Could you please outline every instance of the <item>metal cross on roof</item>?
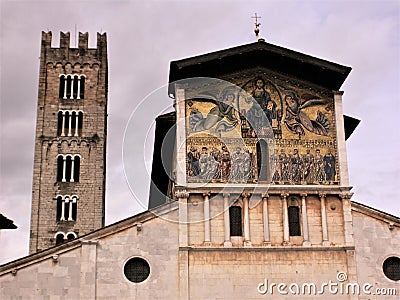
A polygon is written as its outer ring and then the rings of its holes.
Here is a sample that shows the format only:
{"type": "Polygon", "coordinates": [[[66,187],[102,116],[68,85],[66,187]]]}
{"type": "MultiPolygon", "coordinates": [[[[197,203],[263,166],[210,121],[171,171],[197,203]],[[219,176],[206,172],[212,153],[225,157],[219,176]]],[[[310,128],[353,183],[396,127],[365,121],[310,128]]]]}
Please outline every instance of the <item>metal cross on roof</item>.
{"type": "Polygon", "coordinates": [[[261,19],[261,16],[257,16],[257,13],[254,14],[256,15],[251,17],[251,18],[255,18],[255,27],[254,31],[256,36],[256,41],[260,40],[259,39],[259,31],[260,31],[259,27],[261,24],[262,23],[258,23],[258,19],[261,19]]]}

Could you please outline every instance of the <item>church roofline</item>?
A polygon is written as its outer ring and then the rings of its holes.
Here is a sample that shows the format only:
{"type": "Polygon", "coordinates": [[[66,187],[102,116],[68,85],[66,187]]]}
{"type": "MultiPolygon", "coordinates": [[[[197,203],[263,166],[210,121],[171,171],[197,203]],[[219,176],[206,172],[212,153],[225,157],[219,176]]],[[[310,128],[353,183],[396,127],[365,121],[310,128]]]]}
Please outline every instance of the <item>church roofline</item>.
{"type": "Polygon", "coordinates": [[[361,213],[375,218],[384,221],[384,222],[395,223],[400,227],[400,217],[395,216],[388,213],[360,203],[359,202],[351,201],[352,209],[353,210],[361,213]]]}
{"type": "Polygon", "coordinates": [[[86,242],[105,237],[113,233],[118,232],[137,225],[139,223],[143,223],[174,210],[178,208],[177,202],[169,202],[151,210],[146,210],[135,215],[106,226],[85,235],[81,236],[76,239],[46,249],[15,260],[4,264],[0,266],[0,276],[12,271],[24,268],[34,263],[48,259],[52,259],[54,255],[58,255],[72,250],[79,247],[86,242]]]}
{"type": "MultiPolygon", "coordinates": [[[[352,68],[345,66],[288,49],[261,41],[205,54],[174,61],[170,62],[170,68],[169,83],[183,79],[194,77],[216,77],[244,69],[248,69],[258,67],[264,67],[270,70],[311,82],[331,90],[339,90],[344,81],[347,77],[352,68]]],[[[172,86],[168,94],[173,94],[172,86]]]]}

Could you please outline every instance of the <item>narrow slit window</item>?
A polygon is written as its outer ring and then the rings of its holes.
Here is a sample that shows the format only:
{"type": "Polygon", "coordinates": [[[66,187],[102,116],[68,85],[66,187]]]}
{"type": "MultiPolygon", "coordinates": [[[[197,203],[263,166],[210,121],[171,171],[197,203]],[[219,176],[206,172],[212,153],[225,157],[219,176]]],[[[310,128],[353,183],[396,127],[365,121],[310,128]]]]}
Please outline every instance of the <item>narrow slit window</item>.
{"type": "Polygon", "coordinates": [[[231,236],[242,236],[242,210],[240,206],[233,206],[229,208],[230,230],[231,236]]]}
{"type": "Polygon", "coordinates": [[[288,208],[289,228],[289,232],[290,236],[300,236],[301,234],[300,226],[300,222],[299,207],[295,206],[291,206],[288,208]]]}

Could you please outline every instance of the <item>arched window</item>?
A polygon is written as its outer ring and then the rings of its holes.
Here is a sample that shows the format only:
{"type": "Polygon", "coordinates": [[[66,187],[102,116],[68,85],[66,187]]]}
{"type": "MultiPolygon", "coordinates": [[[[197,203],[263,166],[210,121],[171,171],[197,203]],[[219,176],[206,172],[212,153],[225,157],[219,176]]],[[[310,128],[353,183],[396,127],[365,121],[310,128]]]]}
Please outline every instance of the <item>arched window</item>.
{"type": "Polygon", "coordinates": [[[65,75],[60,75],[60,79],[59,92],[59,97],[60,99],[64,98],[64,93],[66,85],[66,80],[65,75]]]}
{"type": "Polygon", "coordinates": [[[81,98],[79,99],[84,99],[85,83],[85,77],[86,76],[82,75],[80,77],[80,84],[79,95],[78,99],[81,98]]]}
{"type": "Polygon", "coordinates": [[[269,182],[270,178],[269,173],[269,160],[268,149],[267,144],[265,140],[262,139],[257,142],[256,146],[257,156],[257,160],[258,180],[260,182],[269,182]]]}
{"type": "Polygon", "coordinates": [[[59,182],[63,181],[63,177],[64,161],[64,157],[61,155],[57,157],[57,181],[59,182]]]}
{"type": "Polygon", "coordinates": [[[72,156],[68,155],[67,155],[65,159],[66,163],[65,164],[66,167],[65,172],[65,180],[66,182],[70,182],[72,178],[71,176],[72,172],[71,173],[72,165],[72,156]]]}
{"type": "Polygon", "coordinates": [[[242,236],[242,208],[239,206],[231,206],[229,209],[230,228],[230,232],[231,236],[242,236]]]}
{"type": "Polygon", "coordinates": [[[64,131],[63,130],[64,125],[63,124],[64,116],[62,111],[59,111],[58,114],[57,131],[57,136],[61,136],[62,135],[64,131]]]}
{"type": "Polygon", "coordinates": [[[79,182],[80,176],[80,160],[81,160],[79,155],[69,155],[71,154],[65,155],[66,156],[60,154],[57,158],[57,181],[60,182],[79,182]]]}
{"type": "Polygon", "coordinates": [[[82,132],[83,118],[83,112],[79,111],[71,111],[65,110],[67,111],[59,111],[58,116],[58,128],[57,132],[58,136],[81,136],[82,132]]]}
{"type": "Polygon", "coordinates": [[[62,99],[84,99],[85,81],[85,75],[71,74],[62,74],[59,76],[60,78],[59,93],[59,98],[62,99]]]}
{"type": "Polygon", "coordinates": [[[77,238],[77,237],[76,233],[72,232],[68,232],[67,235],[67,240],[70,241],[76,238],[77,238]]]}
{"type": "Polygon", "coordinates": [[[300,221],[299,207],[295,206],[289,206],[288,208],[289,228],[289,232],[290,236],[301,236],[300,221]]]}
{"type": "Polygon", "coordinates": [[[55,237],[56,241],[56,245],[58,245],[64,242],[65,238],[65,237],[64,233],[60,232],[58,233],[57,233],[55,237]]]}
{"type": "Polygon", "coordinates": [[[71,196],[69,195],[61,196],[61,195],[56,198],[57,202],[57,209],[56,220],[59,221],[76,221],[77,219],[77,205],[78,197],[75,195],[71,196]]]}

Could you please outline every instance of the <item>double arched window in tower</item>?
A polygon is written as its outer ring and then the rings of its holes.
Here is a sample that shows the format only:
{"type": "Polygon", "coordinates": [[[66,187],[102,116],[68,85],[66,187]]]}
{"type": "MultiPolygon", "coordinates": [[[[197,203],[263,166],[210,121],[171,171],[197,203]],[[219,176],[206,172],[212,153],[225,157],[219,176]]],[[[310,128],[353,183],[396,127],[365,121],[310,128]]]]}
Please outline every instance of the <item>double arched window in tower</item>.
{"type": "Polygon", "coordinates": [[[69,110],[60,110],[58,113],[58,118],[57,135],[60,136],[72,136],[76,137],[78,136],[82,136],[83,118],[83,112],[81,111],[69,110]]]}
{"type": "Polygon", "coordinates": [[[77,215],[77,201],[79,200],[78,196],[74,195],[70,196],[71,195],[66,195],[62,196],[60,195],[56,197],[57,203],[57,212],[56,217],[57,221],[76,221],[77,215]]]}
{"type": "Polygon", "coordinates": [[[81,159],[80,155],[78,154],[73,155],[69,154],[66,155],[60,154],[57,157],[57,181],[60,182],[79,182],[80,165],[81,159]]]}
{"type": "Polygon", "coordinates": [[[86,76],[81,74],[82,75],[76,74],[63,74],[59,75],[60,80],[59,93],[59,98],[62,99],[84,99],[85,81],[86,76]]]}
{"type": "Polygon", "coordinates": [[[74,232],[70,232],[66,233],[62,232],[57,232],[54,237],[56,242],[56,245],[58,245],[64,242],[72,240],[76,238],[77,238],[77,234],[74,232]]]}

